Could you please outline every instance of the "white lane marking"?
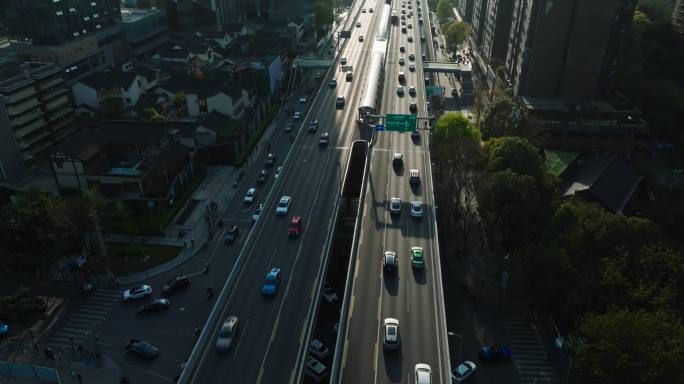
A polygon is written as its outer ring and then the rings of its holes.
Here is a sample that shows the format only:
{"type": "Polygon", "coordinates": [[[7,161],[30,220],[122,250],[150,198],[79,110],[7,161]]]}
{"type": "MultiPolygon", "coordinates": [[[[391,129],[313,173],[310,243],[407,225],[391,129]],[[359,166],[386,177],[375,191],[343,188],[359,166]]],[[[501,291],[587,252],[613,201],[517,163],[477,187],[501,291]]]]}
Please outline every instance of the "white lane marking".
{"type": "Polygon", "coordinates": [[[241,343],[246,334],[251,318],[248,318],[245,325],[240,333],[238,343],[236,347],[235,348],[233,355],[234,357],[238,355],[237,354],[241,345],[241,343]]]}
{"type": "MultiPolygon", "coordinates": [[[[410,295],[408,294],[406,294],[406,312],[409,313],[410,313],[410,295]]],[[[409,292],[409,280],[411,279],[407,279],[406,282],[406,291],[404,292],[409,292]]]]}

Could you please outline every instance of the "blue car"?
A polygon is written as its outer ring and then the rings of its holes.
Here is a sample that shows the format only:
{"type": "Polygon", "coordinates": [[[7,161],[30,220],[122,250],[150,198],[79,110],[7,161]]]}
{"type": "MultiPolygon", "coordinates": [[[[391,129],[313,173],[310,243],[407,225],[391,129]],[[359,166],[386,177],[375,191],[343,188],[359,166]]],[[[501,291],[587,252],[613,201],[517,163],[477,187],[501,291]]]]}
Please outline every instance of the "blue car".
{"type": "Polygon", "coordinates": [[[1,321],[0,322],[0,335],[4,335],[8,333],[9,329],[9,326],[1,321]]]}
{"type": "Polygon", "coordinates": [[[478,354],[480,361],[503,361],[510,360],[512,355],[510,349],[505,345],[501,345],[491,344],[482,347],[478,354]]]}
{"type": "Polygon", "coordinates": [[[266,275],[263,285],[261,290],[263,294],[268,295],[273,295],[277,292],[277,288],[279,284],[281,272],[280,268],[272,268],[266,275]]]}

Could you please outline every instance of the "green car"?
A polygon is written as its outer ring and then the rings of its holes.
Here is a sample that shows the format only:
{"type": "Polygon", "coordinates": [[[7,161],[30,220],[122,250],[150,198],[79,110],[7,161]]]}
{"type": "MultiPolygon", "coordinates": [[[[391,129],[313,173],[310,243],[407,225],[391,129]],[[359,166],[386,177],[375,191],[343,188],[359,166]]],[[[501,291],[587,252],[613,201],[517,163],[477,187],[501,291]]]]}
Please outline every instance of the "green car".
{"type": "Polygon", "coordinates": [[[417,247],[417,246],[411,248],[411,263],[413,268],[419,268],[421,269],[425,267],[425,265],[424,252],[422,247],[417,247]]]}

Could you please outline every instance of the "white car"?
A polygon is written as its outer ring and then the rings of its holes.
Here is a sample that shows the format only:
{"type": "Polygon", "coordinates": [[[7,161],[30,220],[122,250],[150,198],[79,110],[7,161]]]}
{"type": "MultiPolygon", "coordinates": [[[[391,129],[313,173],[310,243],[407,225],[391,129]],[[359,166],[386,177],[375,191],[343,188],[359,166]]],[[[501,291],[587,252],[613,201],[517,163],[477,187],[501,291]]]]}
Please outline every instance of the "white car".
{"type": "Polygon", "coordinates": [[[305,367],[305,373],[316,381],[320,381],[324,379],[327,374],[327,370],[326,366],[321,363],[321,362],[310,356],[306,358],[305,367]]]}
{"type": "Polygon", "coordinates": [[[252,204],[256,196],[256,188],[253,187],[248,189],[243,200],[246,204],[252,204]]]}
{"type": "Polygon", "coordinates": [[[294,114],[293,119],[295,120],[299,120],[301,116],[301,113],[298,111],[294,112],[294,114]]]}
{"type": "Polygon", "coordinates": [[[411,201],[411,216],[415,218],[422,218],[423,216],[423,206],[422,202],[417,201],[413,201],[412,203],[411,201]]]}
{"type": "Polygon", "coordinates": [[[142,284],[131,288],[123,292],[122,296],[124,301],[146,298],[152,294],[152,287],[146,284],[142,284]]]}
{"type": "Polygon", "coordinates": [[[263,204],[258,204],[258,206],[253,210],[252,217],[252,221],[256,222],[259,218],[264,206],[263,204]]]}
{"type": "Polygon", "coordinates": [[[397,349],[400,347],[399,326],[399,320],[392,318],[386,318],[383,323],[384,327],[384,331],[383,346],[386,349],[397,349]]]}
{"type": "Polygon", "coordinates": [[[281,166],[277,168],[275,173],[273,177],[277,179],[281,173],[283,168],[282,166],[281,166]]]}
{"type": "Polygon", "coordinates": [[[299,99],[299,103],[301,104],[305,104],[307,100],[306,97],[302,97],[299,99]]]}
{"type": "Polygon", "coordinates": [[[400,214],[401,212],[401,199],[397,197],[392,197],[390,200],[389,209],[391,214],[400,214]]]}
{"type": "Polygon", "coordinates": [[[414,371],[415,377],[415,384],[431,384],[431,367],[427,364],[420,363],[415,365],[414,371]]]}
{"type": "Polygon", "coordinates": [[[324,358],[328,356],[330,351],[329,350],[323,343],[318,340],[315,339],[310,342],[308,350],[310,354],[318,358],[324,358]]]}
{"type": "Polygon", "coordinates": [[[464,381],[474,373],[476,369],[476,364],[470,361],[466,361],[461,363],[457,368],[452,371],[451,375],[452,383],[459,383],[464,381]]]}
{"type": "Polygon", "coordinates": [[[412,168],[409,172],[409,183],[412,185],[416,184],[420,184],[420,174],[419,170],[413,169],[412,168]]]}
{"type": "Polygon", "coordinates": [[[287,215],[288,213],[291,202],[291,200],[290,196],[282,196],[277,206],[276,210],[276,214],[279,215],[287,215]]]}

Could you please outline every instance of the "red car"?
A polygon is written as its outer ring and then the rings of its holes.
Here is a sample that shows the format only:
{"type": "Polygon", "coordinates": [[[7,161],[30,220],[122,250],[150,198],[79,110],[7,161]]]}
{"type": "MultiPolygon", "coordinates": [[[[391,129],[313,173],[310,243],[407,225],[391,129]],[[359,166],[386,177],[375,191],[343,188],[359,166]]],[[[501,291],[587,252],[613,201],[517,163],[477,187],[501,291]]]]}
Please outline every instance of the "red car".
{"type": "Polygon", "coordinates": [[[293,236],[298,236],[301,230],[302,222],[302,218],[299,216],[294,216],[291,221],[290,225],[288,229],[288,235],[293,236]]]}

